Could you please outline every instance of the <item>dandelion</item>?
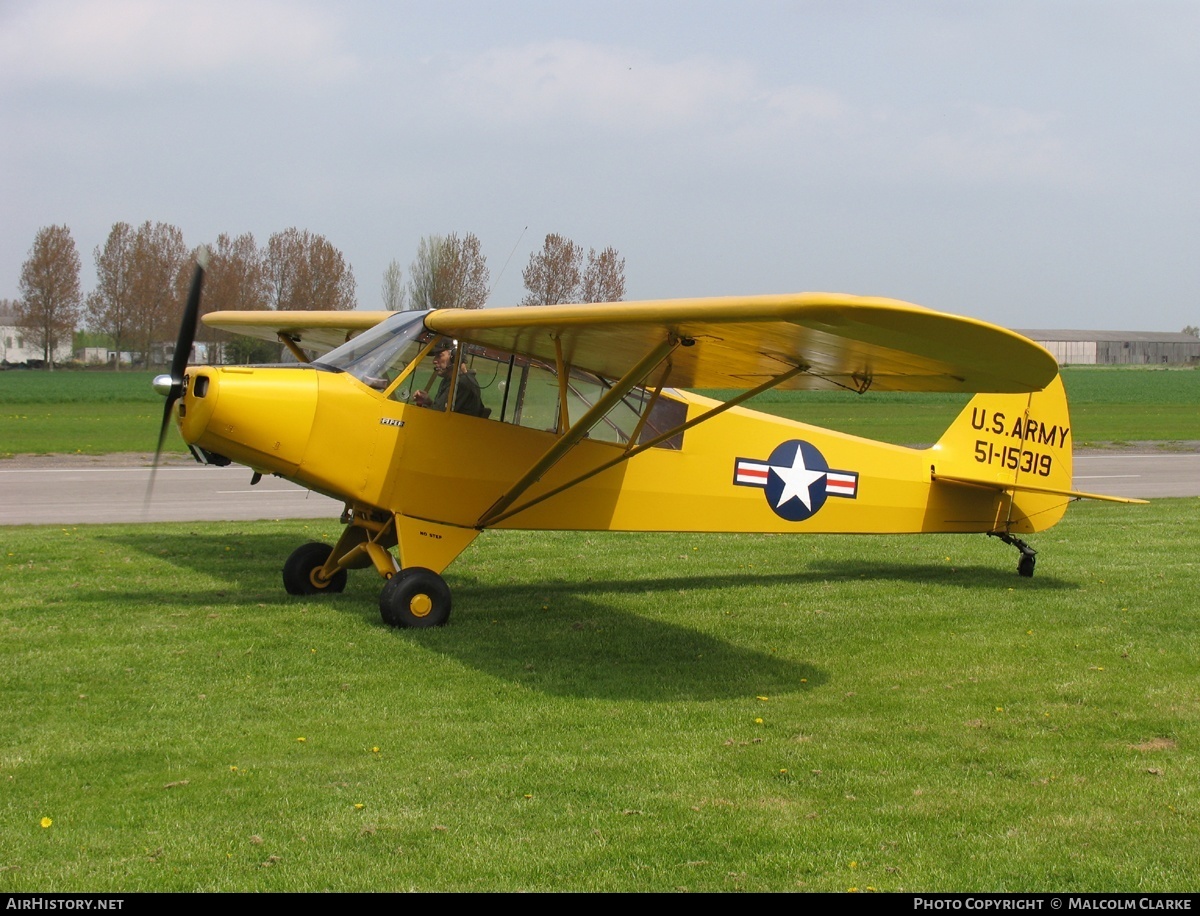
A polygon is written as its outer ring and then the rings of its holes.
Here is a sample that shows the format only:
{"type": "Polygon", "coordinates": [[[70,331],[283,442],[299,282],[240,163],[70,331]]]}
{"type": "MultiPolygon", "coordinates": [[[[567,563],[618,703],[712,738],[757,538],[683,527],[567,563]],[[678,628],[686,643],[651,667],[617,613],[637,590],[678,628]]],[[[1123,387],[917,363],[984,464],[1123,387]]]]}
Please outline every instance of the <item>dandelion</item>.
{"type": "Polygon", "coordinates": [[[754,722],[759,725],[763,724],[764,720],[760,717],[756,718],[755,718],[754,722]]]}
{"type": "Polygon", "coordinates": [[[238,772],[238,767],[235,765],[230,765],[229,769],[230,769],[231,772],[238,772]]]}
{"type": "Polygon", "coordinates": [[[380,747],[374,745],[371,749],[372,753],[376,754],[380,753],[380,747]]]}
{"type": "Polygon", "coordinates": [[[51,818],[43,816],[40,821],[40,825],[43,829],[51,827],[53,822],[51,818]]]}
{"type": "Polygon", "coordinates": [[[760,701],[769,701],[769,697],[760,695],[755,698],[759,700],[760,701]]]}
{"type": "Polygon", "coordinates": [[[306,742],[306,738],[302,736],[298,736],[300,737],[297,737],[296,741],[300,743],[304,743],[306,742]]]}
{"type": "Polygon", "coordinates": [[[364,809],[365,805],[362,803],[356,803],[355,802],[354,807],[356,810],[360,810],[364,809]]]}

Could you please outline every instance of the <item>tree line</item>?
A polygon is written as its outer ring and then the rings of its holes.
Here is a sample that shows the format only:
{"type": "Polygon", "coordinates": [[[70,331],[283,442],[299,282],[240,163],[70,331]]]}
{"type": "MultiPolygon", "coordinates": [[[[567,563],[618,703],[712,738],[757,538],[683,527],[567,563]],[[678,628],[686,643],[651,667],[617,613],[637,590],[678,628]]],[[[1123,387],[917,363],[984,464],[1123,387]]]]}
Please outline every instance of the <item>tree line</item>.
{"type": "MultiPolygon", "coordinates": [[[[136,228],[124,221],[114,224],[104,244],[93,249],[97,286],[85,296],[80,287],[81,260],[67,225],[40,228],[20,274],[20,299],[0,302],[0,310],[10,312],[29,345],[42,351],[46,368],[52,368],[55,354],[81,325],[106,339],[117,352],[137,353],[146,366],[169,358],[162,345],[175,340],[178,318],[191,276],[192,253],[175,225],[146,222],[136,228]]],[[[292,228],[271,235],[262,247],[250,233],[234,236],[222,233],[210,247],[203,310],[341,310],[357,308],[354,273],[340,250],[319,234],[292,228]]],[[[421,238],[406,284],[398,261],[392,260],[384,274],[380,296],[386,309],[482,308],[490,293],[490,273],[478,237],[469,233],[421,238]]],[[[548,234],[540,251],[533,252],[523,273],[526,294],[520,305],[615,301],[625,297],[624,259],[611,247],[584,256],[582,247],[561,235],[548,234]]],[[[235,359],[265,359],[252,341],[233,341],[216,331],[201,331],[206,341],[223,344],[235,359]]]]}

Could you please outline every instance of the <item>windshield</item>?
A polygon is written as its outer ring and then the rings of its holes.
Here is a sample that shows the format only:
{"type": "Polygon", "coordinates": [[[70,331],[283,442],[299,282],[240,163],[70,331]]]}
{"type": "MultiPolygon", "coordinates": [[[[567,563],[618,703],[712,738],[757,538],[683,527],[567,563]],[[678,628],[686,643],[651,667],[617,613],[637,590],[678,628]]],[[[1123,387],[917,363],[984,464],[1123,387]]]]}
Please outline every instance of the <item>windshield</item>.
{"type": "Polygon", "coordinates": [[[371,387],[383,390],[413,360],[430,336],[423,324],[427,311],[398,313],[313,362],[318,367],[345,371],[371,387]]]}

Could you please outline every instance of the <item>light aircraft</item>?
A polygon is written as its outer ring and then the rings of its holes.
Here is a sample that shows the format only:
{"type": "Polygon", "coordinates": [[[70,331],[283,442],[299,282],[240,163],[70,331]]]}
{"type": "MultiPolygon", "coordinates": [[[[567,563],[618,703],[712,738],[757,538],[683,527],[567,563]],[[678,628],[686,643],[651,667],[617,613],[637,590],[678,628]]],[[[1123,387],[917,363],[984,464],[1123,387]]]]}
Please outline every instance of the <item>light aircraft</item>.
{"type": "Polygon", "coordinates": [[[204,464],[245,464],[255,475],[274,474],[345,502],[337,543],[303,543],[283,564],[283,584],[291,595],[341,592],[352,569],[373,567],[384,581],[379,601],[383,620],[392,626],[429,627],[447,623],[452,593],[440,573],[485,529],[810,533],[974,532],[994,536],[1019,549],[1018,573],[1033,576],[1036,552],[1020,536],[1054,526],[1070,500],[1082,497],[1140,502],[1072,491],[1072,438],[1066,398],[1055,360],[1043,347],[1000,327],[893,300],[824,293],[422,312],[211,312],[202,319],[209,326],[283,343],[301,361],[293,366],[188,366],[205,271],[199,259],[169,374],[154,381],[166,396],[158,452],[173,414],[193,455],[204,464]],[[936,444],[920,449],[892,445],[758,413],[737,405],[769,389],[963,392],[975,394],[936,444]],[[726,402],[691,393],[695,388],[738,391],[726,402]]]}

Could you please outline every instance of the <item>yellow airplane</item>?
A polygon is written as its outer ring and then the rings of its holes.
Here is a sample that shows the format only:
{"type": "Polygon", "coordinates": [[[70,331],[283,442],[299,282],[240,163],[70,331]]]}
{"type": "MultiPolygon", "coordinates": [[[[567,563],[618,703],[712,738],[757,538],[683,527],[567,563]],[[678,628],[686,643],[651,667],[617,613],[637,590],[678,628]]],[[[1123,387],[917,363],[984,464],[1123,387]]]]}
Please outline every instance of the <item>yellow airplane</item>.
{"type": "Polygon", "coordinates": [[[823,293],[428,312],[211,312],[204,324],[285,344],[301,362],[293,366],[188,366],[205,268],[197,266],[171,371],[154,382],[166,396],[159,450],[172,414],[193,454],[205,464],[245,464],[258,476],[271,473],[345,502],[336,544],[304,543],[283,564],[283,583],[290,594],[340,592],[351,569],[373,567],[385,581],[380,597],[382,618],[392,626],[429,627],[447,623],[452,595],[440,573],[485,529],[811,533],[972,532],[990,534],[1019,549],[1018,573],[1032,577],[1036,553],[1019,536],[1054,526],[1075,497],[1141,502],[1072,491],[1072,439],[1066,399],[1055,359],[1039,345],[999,327],[892,300],[823,293]],[[923,450],[892,445],[754,412],[737,405],[768,389],[963,392],[976,394],[936,444],[923,450]],[[722,403],[688,389],[736,389],[738,395],[722,403]]]}

